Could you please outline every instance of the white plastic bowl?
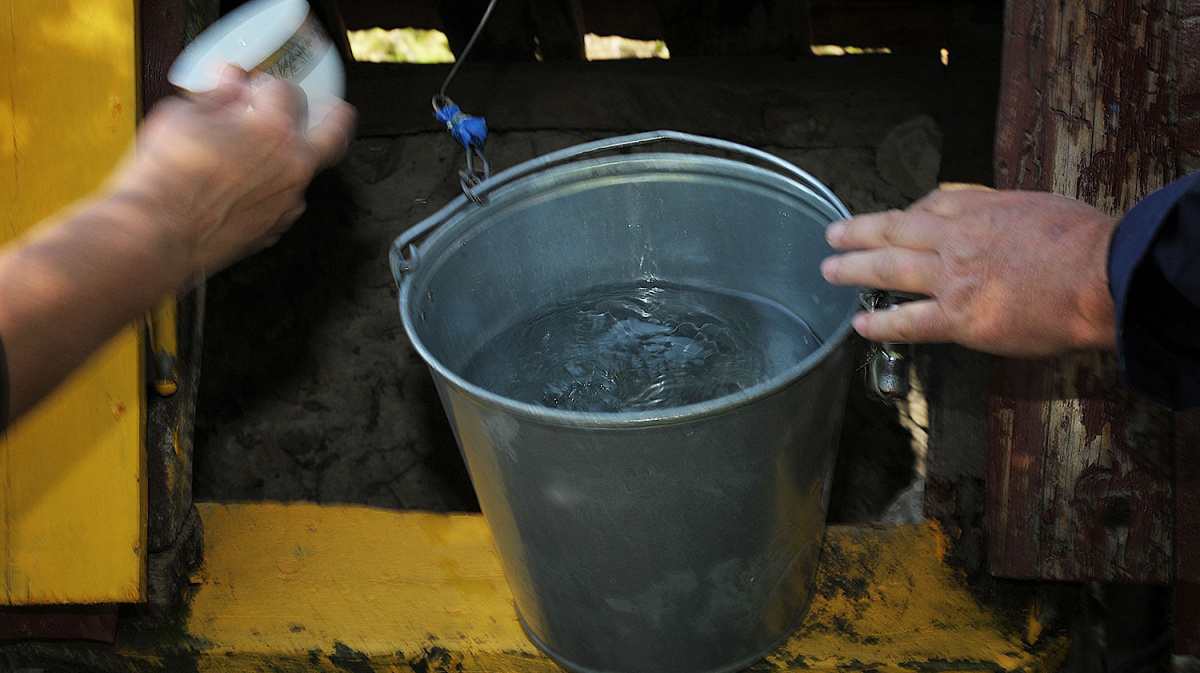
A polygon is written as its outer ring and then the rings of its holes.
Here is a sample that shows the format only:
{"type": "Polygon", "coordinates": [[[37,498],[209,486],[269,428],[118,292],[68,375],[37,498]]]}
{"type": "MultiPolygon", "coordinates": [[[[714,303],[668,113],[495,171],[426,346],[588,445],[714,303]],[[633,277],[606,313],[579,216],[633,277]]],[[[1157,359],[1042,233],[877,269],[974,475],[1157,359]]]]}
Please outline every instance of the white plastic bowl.
{"type": "Polygon", "coordinates": [[[344,96],[345,76],[342,61],[337,50],[305,0],[252,0],[225,15],[190,43],[173,64],[168,73],[168,79],[176,88],[193,93],[203,93],[214,89],[226,64],[233,64],[250,73],[253,81],[261,83],[263,77],[279,77],[297,84],[307,95],[309,106],[309,126],[319,123],[344,96]]]}

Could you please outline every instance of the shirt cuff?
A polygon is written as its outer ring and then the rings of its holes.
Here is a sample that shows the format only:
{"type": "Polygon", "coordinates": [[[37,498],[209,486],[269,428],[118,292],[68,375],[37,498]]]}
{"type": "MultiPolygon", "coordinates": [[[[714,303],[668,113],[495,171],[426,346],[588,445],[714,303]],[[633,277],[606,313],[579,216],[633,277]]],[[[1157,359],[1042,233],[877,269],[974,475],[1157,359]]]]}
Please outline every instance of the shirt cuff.
{"type": "Polygon", "coordinates": [[[1130,388],[1176,409],[1200,405],[1200,172],[1171,184],[1145,198],[1126,214],[1114,232],[1109,249],[1109,283],[1116,311],[1117,362],[1130,388]]]}

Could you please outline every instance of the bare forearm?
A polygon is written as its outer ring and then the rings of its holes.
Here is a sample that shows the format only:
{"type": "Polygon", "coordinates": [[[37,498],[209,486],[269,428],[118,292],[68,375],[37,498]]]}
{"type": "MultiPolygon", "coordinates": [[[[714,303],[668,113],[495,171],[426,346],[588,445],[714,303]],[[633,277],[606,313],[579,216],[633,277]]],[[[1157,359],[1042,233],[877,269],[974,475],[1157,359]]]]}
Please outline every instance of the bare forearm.
{"type": "Polygon", "coordinates": [[[113,197],[94,203],[63,220],[47,223],[0,254],[0,333],[5,347],[9,370],[10,417],[15,419],[39,401],[104,342],[155,304],[162,296],[182,286],[188,278],[178,247],[156,232],[152,214],[141,204],[113,197]]]}
{"type": "Polygon", "coordinates": [[[28,410],[124,325],[138,318],[165,295],[276,241],[304,209],[304,190],[316,171],[341,157],[351,140],[355,113],[347,104],[334,108],[320,124],[303,133],[303,92],[287,82],[274,81],[253,93],[245,73],[228,67],[217,90],[192,100],[170,99],[151,112],[139,133],[137,158],[128,162],[110,180],[107,196],[39,226],[38,230],[0,252],[0,334],[6,350],[10,383],[10,420],[28,410]]]}

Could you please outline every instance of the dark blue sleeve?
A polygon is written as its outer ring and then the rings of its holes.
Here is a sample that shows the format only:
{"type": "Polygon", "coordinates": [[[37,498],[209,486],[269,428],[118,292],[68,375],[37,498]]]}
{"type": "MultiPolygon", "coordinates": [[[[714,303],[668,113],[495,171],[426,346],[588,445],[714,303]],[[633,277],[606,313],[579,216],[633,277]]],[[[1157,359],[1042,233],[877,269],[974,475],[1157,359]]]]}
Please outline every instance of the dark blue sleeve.
{"type": "Polygon", "coordinates": [[[1109,282],[1116,309],[1117,345],[1118,362],[1128,384],[1134,391],[1178,409],[1200,406],[1200,172],[1169,185],[1138,203],[1120,222],[1112,237],[1109,255],[1109,282]]]}

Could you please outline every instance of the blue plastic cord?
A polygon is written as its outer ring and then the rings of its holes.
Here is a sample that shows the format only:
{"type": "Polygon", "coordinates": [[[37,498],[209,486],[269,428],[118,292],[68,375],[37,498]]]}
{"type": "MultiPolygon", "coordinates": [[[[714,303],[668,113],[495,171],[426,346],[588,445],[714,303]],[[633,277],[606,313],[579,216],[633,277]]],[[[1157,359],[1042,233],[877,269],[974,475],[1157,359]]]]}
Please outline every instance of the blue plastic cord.
{"type": "Polygon", "coordinates": [[[445,125],[448,131],[457,142],[465,149],[469,151],[473,148],[482,154],[487,138],[487,130],[484,118],[471,116],[461,112],[460,107],[447,100],[446,104],[436,109],[434,115],[437,120],[445,125]]]}
{"type": "Polygon", "coordinates": [[[483,118],[466,115],[446,95],[448,86],[481,34],[498,0],[490,0],[475,30],[461,53],[455,60],[454,64],[443,83],[438,94],[433,99],[436,120],[446,125],[447,129],[459,144],[467,150],[469,157],[473,147],[481,156],[487,137],[486,123],[483,118]]]}

